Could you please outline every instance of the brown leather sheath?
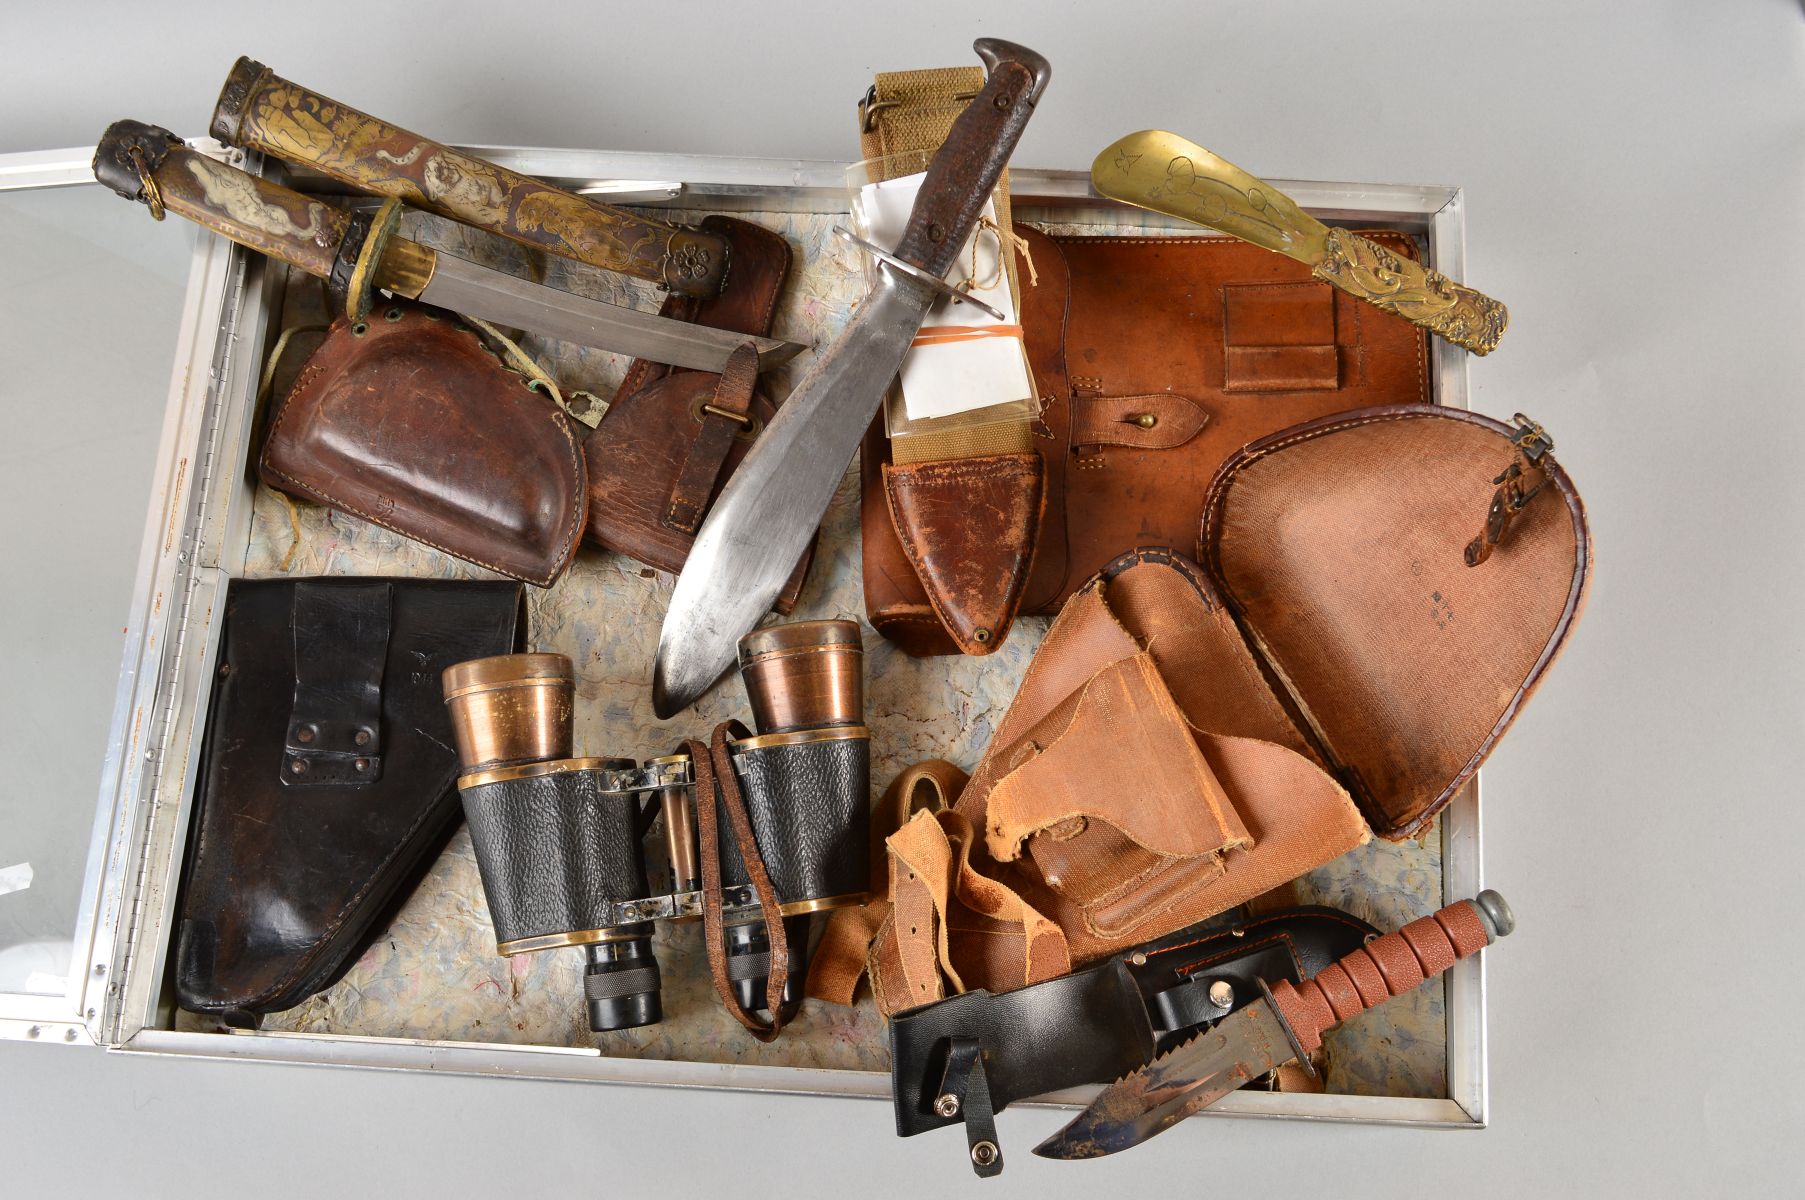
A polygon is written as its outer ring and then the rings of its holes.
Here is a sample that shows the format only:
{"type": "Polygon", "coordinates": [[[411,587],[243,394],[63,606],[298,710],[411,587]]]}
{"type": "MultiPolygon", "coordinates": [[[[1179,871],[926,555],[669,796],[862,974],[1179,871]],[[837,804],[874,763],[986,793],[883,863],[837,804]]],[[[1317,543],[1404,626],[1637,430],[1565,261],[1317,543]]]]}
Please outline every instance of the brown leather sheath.
{"type": "MultiPolygon", "coordinates": [[[[712,502],[777,408],[758,383],[755,353],[738,353],[721,375],[635,359],[602,420],[583,445],[588,467],[588,537],[591,542],[664,571],[680,572],[712,502]]],[[[670,295],[660,310],[663,316],[745,334],[768,336],[791,262],[791,248],[781,235],[738,219],[716,215],[703,219],[702,230],[725,239],[731,248],[731,271],[721,294],[703,299],[670,295]]],[[[813,552],[811,543],[774,606],[786,615],[796,604],[813,552]]]]}
{"type": "Polygon", "coordinates": [[[391,301],[357,322],[341,317],[302,368],[281,407],[273,414],[258,468],[270,487],[349,513],[514,579],[548,587],[568,566],[585,526],[585,469],[579,446],[562,411],[526,377],[506,367],[455,314],[404,301],[391,301]]]}
{"type": "MultiPolygon", "coordinates": [[[[866,531],[881,523],[883,544],[901,551],[902,561],[892,563],[899,587],[915,601],[903,623],[937,639],[941,653],[988,654],[1000,647],[1012,626],[1027,585],[1045,500],[1044,468],[1026,420],[906,437],[891,445],[878,416],[863,456],[867,496],[860,515],[866,531]],[[883,493],[876,504],[870,495],[874,486],[883,493]]],[[[859,108],[862,155],[869,160],[939,148],[954,121],[985,83],[982,69],[962,67],[879,74],[859,108]]],[[[1014,252],[1002,255],[1019,308],[1022,291],[1014,252]]],[[[1003,228],[1011,225],[1006,172],[999,191],[998,219],[1003,228]]],[[[920,168],[907,161],[882,172],[891,178],[920,168]]]]}
{"type": "MultiPolygon", "coordinates": [[[[1211,476],[1223,460],[1247,443],[1297,422],[1367,405],[1426,402],[1431,396],[1426,334],[1311,278],[1307,266],[1225,237],[1054,236],[1020,225],[1039,281],[1022,289],[1022,324],[1043,413],[1032,438],[1044,467],[1045,493],[1032,569],[1021,591],[1021,612],[1049,615],[1112,558],[1139,545],[1192,546],[1211,476]]],[[[950,654],[963,648],[942,626],[929,590],[919,583],[921,563],[886,515],[898,505],[885,439],[875,430],[862,456],[864,585],[868,618],[883,635],[913,655],[950,654]]],[[[1411,238],[1393,231],[1366,231],[1370,238],[1406,257],[1418,256],[1411,238]]],[[[975,542],[960,548],[968,560],[988,552],[975,542]]]]}

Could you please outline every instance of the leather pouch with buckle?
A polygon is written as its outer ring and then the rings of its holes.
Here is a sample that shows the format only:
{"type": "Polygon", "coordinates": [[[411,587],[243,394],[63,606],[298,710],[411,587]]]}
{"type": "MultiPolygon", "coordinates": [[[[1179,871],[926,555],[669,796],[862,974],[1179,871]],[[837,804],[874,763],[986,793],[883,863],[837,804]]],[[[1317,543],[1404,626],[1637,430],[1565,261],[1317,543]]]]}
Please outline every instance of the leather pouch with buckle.
{"type": "MultiPolygon", "coordinates": [[[[1031,440],[1045,471],[1031,568],[1017,594],[1023,614],[1050,614],[1116,555],[1137,546],[1191,547],[1212,473],[1238,447],[1298,422],[1363,406],[1423,402],[1430,398],[1426,334],[1311,278],[1307,267],[1254,246],[1220,237],[1122,237],[1052,236],[1018,225],[1036,269],[1036,283],[1021,286],[1021,319],[1042,413],[1031,440]]],[[[907,523],[891,520],[885,504],[890,450],[877,431],[864,444],[862,545],[867,616],[878,630],[910,654],[949,654],[965,647],[918,579],[920,554],[907,523]]],[[[968,549],[961,572],[997,576],[1008,566],[968,549]]],[[[1411,238],[1392,231],[1369,231],[1367,235],[1403,256],[1417,257],[1411,238]]]]}
{"type": "MultiPolygon", "coordinates": [[[[722,374],[635,360],[604,416],[583,446],[588,465],[589,541],[663,571],[680,572],[708,509],[777,408],[758,382],[755,356],[733,360],[722,374]]],[[[701,228],[725,238],[730,248],[729,274],[722,294],[706,299],[669,296],[659,312],[666,317],[757,336],[768,336],[792,256],[783,236],[742,220],[716,215],[703,219],[701,228]]],[[[774,607],[785,615],[793,609],[807,574],[812,548],[801,559],[774,607]]]]}
{"type": "Polygon", "coordinates": [[[202,751],[193,832],[179,907],[175,976],[178,1002],[185,1009],[218,1014],[236,1024],[254,1024],[259,1014],[290,1008],[333,982],[360,954],[377,920],[423,873],[457,822],[456,757],[440,683],[442,669],[460,661],[514,651],[524,633],[524,595],[519,584],[356,578],[232,581],[227,592],[223,639],[202,751]]]}
{"type": "Polygon", "coordinates": [[[258,469],[269,486],[347,512],[514,579],[547,587],[567,568],[583,532],[585,475],[582,453],[562,411],[529,378],[508,368],[456,315],[401,300],[376,308],[363,320],[339,319],[302,367],[286,399],[273,415],[258,469]]]}

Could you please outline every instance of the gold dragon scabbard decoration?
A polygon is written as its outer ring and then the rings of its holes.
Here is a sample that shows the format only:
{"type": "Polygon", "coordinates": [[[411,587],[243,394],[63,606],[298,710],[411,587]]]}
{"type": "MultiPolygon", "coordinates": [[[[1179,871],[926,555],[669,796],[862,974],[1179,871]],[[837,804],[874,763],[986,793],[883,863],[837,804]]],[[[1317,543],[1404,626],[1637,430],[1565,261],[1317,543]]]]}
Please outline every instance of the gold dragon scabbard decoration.
{"type": "Polygon", "coordinates": [[[1306,264],[1317,278],[1383,310],[1402,317],[1479,356],[1495,349],[1509,321],[1505,305],[1350,231],[1327,226],[1302,210],[1290,197],[1202,147],[1167,131],[1143,131],[1120,139],[1098,155],[1092,166],[1092,186],[1106,197],[1212,228],[1306,264]]]}

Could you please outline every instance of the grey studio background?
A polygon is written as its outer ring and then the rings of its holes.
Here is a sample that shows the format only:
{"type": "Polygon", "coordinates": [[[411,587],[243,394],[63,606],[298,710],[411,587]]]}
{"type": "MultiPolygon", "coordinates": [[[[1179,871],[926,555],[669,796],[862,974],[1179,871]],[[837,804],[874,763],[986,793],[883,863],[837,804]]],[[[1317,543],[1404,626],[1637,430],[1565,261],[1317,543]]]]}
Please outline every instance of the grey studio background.
{"type": "MultiPolygon", "coordinates": [[[[1798,751],[1805,733],[1805,499],[1800,277],[1805,275],[1805,29],[1797,0],[1641,3],[1386,3],[502,5],[8,4],[0,14],[0,152],[90,144],[110,120],[131,115],[198,135],[234,56],[245,52],[327,94],[449,141],[843,159],[856,156],[852,105],[874,71],[965,62],[975,35],[1010,36],[1047,54],[1055,77],[1015,161],[1076,169],[1126,130],[1170,126],[1266,177],[1460,184],[1467,191],[1469,280],[1511,305],[1512,327],[1498,353],[1472,366],[1474,407],[1502,418],[1522,409],[1547,425],[1588,504],[1598,557],[1589,610],[1562,662],[1486,770],[1486,878],[1512,898],[1522,926],[1489,960],[1491,1128],[1479,1134],[1200,1119],[1107,1164],[1043,1164],[1026,1150],[1059,1122],[1046,1110],[1008,1111],[1000,1122],[1011,1168],[986,1194],[1257,1194],[1279,1188],[1354,1195],[1782,1195],[1799,1187],[1801,933],[1798,751]]],[[[920,1195],[975,1185],[948,1135],[901,1142],[877,1103],[174,1061],[0,1043],[0,1194],[12,1197],[115,1195],[920,1195]]],[[[51,420],[87,424],[55,472],[0,456],[6,523],[35,534],[5,565],[4,593],[54,588],[68,596],[68,629],[117,626],[90,574],[97,557],[134,552],[149,468],[116,448],[160,415],[175,332],[172,307],[184,283],[189,234],[117,203],[118,222],[142,221],[145,252],[128,280],[92,278],[89,301],[47,313],[32,286],[61,267],[21,225],[0,232],[0,410],[8,431],[51,420]],[[123,545],[89,533],[125,508],[123,545]]],[[[59,617],[8,663],[4,690],[53,686],[59,617]]],[[[54,764],[93,791],[107,714],[95,714],[85,756],[54,764]]],[[[0,745],[13,763],[31,759],[40,732],[9,709],[0,745]]],[[[11,770],[0,788],[0,829],[38,795],[11,770]]],[[[119,653],[104,637],[68,649],[104,664],[119,653]]],[[[34,208],[35,231],[59,220],[48,194],[34,208]]],[[[41,610],[8,600],[8,623],[41,610]]]]}

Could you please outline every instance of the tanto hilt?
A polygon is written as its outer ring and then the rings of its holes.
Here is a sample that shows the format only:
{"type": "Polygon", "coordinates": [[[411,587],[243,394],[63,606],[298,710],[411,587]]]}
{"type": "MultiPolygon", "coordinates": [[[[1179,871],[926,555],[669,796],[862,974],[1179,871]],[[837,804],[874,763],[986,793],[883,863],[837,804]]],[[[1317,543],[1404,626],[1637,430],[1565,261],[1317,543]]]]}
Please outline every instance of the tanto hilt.
{"type": "Polygon", "coordinates": [[[110,126],[98,143],[93,166],[96,179],[127,199],[146,204],[160,221],[165,211],[184,217],[239,244],[326,280],[333,299],[354,321],[367,313],[377,286],[408,297],[417,296],[432,268],[433,250],[390,237],[401,213],[393,201],[374,214],[354,214],[245,172],[193,150],[168,129],[126,119],[110,126]]]}
{"type": "Polygon", "coordinates": [[[1473,900],[1459,901],[1380,937],[1325,968],[1299,986],[1284,980],[1271,989],[1272,1001],[1292,1032],[1297,1047],[1305,1056],[1321,1046],[1323,1032],[1337,1024],[1411,990],[1514,929],[1514,918],[1500,894],[1487,890],[1473,900]]]}
{"type": "Polygon", "coordinates": [[[213,136],[228,144],[258,150],[322,173],[342,183],[480,228],[536,249],[656,282],[681,295],[705,297],[720,293],[729,264],[726,240],[713,234],[675,226],[566,191],[399,128],[281,78],[262,64],[241,56],[224,84],[209,127],[213,136]]]}

